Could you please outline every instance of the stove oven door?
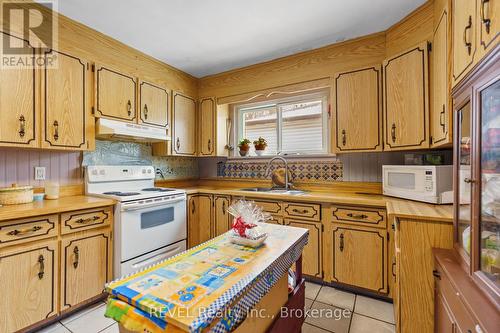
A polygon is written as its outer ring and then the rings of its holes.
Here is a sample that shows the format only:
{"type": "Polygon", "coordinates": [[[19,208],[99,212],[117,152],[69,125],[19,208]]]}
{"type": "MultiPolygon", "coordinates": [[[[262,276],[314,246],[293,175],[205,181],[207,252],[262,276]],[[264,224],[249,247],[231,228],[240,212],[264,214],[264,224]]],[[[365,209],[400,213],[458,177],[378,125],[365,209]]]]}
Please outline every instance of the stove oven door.
{"type": "Polygon", "coordinates": [[[171,244],[187,239],[186,205],[186,196],[181,196],[183,197],[170,199],[167,201],[156,202],[153,200],[148,200],[149,202],[140,204],[126,203],[121,203],[119,208],[120,212],[115,224],[115,260],[122,263],[127,261],[157,250],[171,244]]]}

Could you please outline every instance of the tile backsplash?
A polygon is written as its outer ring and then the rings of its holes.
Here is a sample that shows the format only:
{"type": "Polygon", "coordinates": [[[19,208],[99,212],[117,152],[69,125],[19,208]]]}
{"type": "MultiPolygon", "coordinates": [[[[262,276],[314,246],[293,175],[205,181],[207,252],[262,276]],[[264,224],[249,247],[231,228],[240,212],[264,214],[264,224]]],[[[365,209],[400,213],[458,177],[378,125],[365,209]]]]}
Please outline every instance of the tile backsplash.
{"type": "Polygon", "coordinates": [[[152,149],[150,145],[146,144],[127,142],[96,140],[96,151],[88,152],[84,152],[83,157],[83,166],[92,165],[152,165],[160,171],[161,175],[157,175],[157,180],[166,179],[177,179],[198,178],[199,173],[198,168],[198,163],[195,158],[179,157],[158,157],[152,156],[152,149]]]}

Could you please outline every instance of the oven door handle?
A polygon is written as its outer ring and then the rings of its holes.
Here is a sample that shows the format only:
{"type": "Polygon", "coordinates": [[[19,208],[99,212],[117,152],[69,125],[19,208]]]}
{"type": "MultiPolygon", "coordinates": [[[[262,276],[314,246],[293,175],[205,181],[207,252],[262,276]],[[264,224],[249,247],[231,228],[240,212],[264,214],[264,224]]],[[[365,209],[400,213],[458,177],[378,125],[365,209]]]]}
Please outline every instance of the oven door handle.
{"type": "Polygon", "coordinates": [[[152,207],[163,206],[179,202],[185,201],[186,200],[185,196],[180,198],[172,199],[168,200],[155,202],[147,204],[135,204],[128,206],[123,206],[121,210],[124,211],[132,211],[139,210],[152,207]]]}

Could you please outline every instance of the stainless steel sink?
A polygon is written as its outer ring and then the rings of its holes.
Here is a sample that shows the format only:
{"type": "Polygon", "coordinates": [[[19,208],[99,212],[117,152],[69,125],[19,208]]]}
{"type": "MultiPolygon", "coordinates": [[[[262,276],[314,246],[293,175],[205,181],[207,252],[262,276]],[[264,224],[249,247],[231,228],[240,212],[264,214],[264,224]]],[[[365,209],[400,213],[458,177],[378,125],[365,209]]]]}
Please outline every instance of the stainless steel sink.
{"type": "Polygon", "coordinates": [[[280,194],[297,195],[301,195],[306,193],[306,191],[298,190],[290,190],[275,188],[263,188],[258,187],[254,188],[246,188],[240,189],[241,191],[256,192],[260,192],[271,193],[280,194]]]}

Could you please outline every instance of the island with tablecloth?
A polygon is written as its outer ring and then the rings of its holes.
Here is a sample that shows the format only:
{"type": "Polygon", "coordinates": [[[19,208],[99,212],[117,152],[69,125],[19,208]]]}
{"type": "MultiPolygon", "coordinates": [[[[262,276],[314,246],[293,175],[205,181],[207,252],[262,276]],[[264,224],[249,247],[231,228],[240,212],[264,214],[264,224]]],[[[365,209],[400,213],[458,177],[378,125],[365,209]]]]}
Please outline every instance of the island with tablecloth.
{"type": "Polygon", "coordinates": [[[261,247],[254,248],[231,243],[229,232],[141,271],[111,282],[105,287],[109,296],[105,315],[119,322],[120,332],[231,332],[300,332],[303,321],[303,314],[305,295],[305,285],[302,275],[302,251],[307,242],[308,233],[307,229],[270,224],[264,224],[263,228],[269,236],[261,247]]]}

